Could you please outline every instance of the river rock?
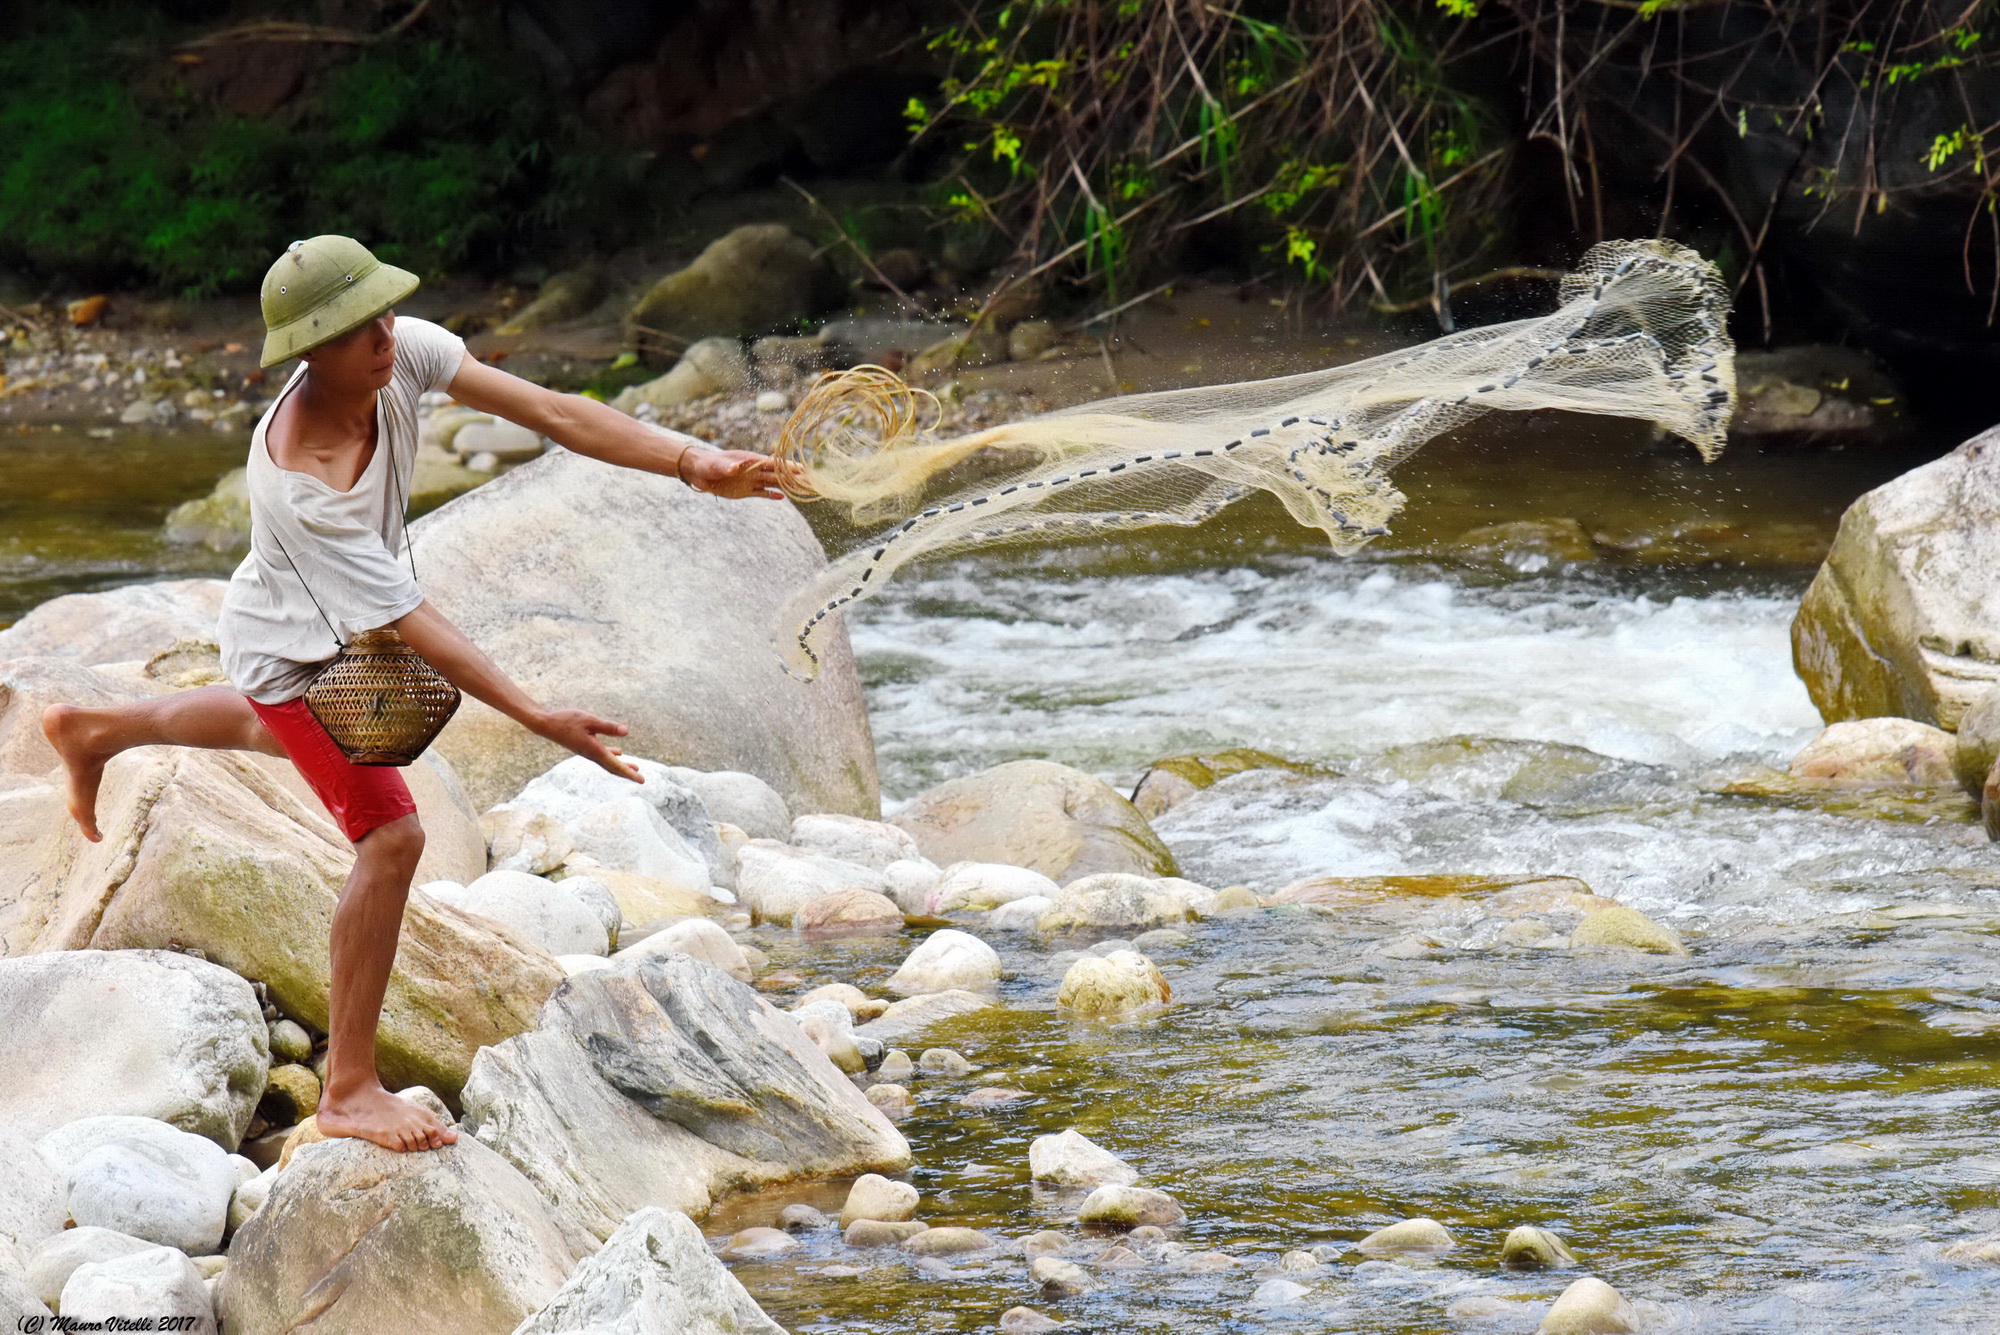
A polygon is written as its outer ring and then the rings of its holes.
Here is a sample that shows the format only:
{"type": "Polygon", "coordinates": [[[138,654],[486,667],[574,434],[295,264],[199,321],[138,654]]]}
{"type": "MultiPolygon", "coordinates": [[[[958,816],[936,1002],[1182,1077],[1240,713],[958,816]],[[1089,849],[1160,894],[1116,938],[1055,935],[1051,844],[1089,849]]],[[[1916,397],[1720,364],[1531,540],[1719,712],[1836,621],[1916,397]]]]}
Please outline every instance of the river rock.
{"type": "Polygon", "coordinates": [[[915,1074],[915,1065],[908,1053],[900,1049],[888,1049],[876,1071],[877,1078],[885,1081],[905,1082],[915,1074]]]}
{"type": "Polygon", "coordinates": [[[1030,897],[1041,896],[1054,899],[1061,891],[1052,879],[1030,869],[994,863],[961,862],[946,868],[931,894],[925,912],[941,914],[964,910],[989,910],[1030,897]]]}
{"type": "Polygon", "coordinates": [[[662,818],[659,812],[644,798],[634,795],[603,803],[571,821],[567,826],[574,854],[584,856],[609,867],[705,891],[713,879],[712,864],[662,818]]]}
{"type": "Polygon", "coordinates": [[[1988,430],[1950,453],[1863,495],[1844,514],[1830,553],[1803,599],[1792,629],[1794,664],[1826,721],[1890,716],[1956,729],[1967,708],[2000,681],[2000,610],[1991,575],[2000,565],[2000,430],[1988,430]]]}
{"type": "Polygon", "coordinates": [[[218,553],[233,553],[248,547],[251,524],[247,469],[239,466],[220,477],[208,494],[178,504],[169,511],[161,528],[161,537],[168,543],[180,546],[202,546],[218,553]]]}
{"type": "Polygon", "coordinates": [[[1251,1296],[1250,1305],[1255,1308],[1274,1308],[1292,1306],[1311,1292],[1307,1287],[1296,1282],[1282,1278],[1272,1278],[1259,1285],[1251,1296]]]}
{"type": "Polygon", "coordinates": [[[250,1217],[232,1240],[221,1311],[231,1335],[279,1335],[310,1324],[316,1335],[377,1335],[381,1331],[424,1328],[484,1335],[509,1335],[558,1291],[590,1239],[564,1231],[530,1182],[500,1155],[472,1136],[462,1134],[456,1143],[434,1151],[402,1154],[355,1139],[324,1140],[301,1149],[278,1177],[265,1206],[250,1217]]]}
{"type": "Polygon", "coordinates": [[[925,1231],[929,1226],[919,1221],[884,1221],[861,1219],[850,1224],[843,1230],[843,1241],[849,1248],[899,1246],[908,1239],[925,1231]]]}
{"type": "Polygon", "coordinates": [[[755,1227],[742,1230],[731,1236],[716,1255],[723,1261],[760,1260],[796,1250],[800,1244],[790,1233],[780,1229],[765,1227],[755,1227]]]}
{"type": "Polygon", "coordinates": [[[734,392],[750,384],[754,376],[752,363],[735,338],[703,338],[688,346],[668,373],[622,391],[610,402],[621,411],[635,414],[643,404],[658,410],[672,409],[712,395],[734,392]]]}
{"type": "Polygon", "coordinates": [[[1684,955],[1689,952],[1676,933],[1637,910],[1621,905],[1588,914],[1571,934],[1571,946],[1589,945],[1624,947],[1650,953],[1684,955]]]}
{"type": "Polygon", "coordinates": [[[1123,1184],[1107,1184],[1094,1188],[1079,1207],[1077,1217],[1078,1223],[1088,1227],[1128,1230],[1144,1225],[1165,1226],[1182,1222],[1185,1213],[1172,1196],[1162,1191],[1123,1184]]]}
{"type": "Polygon", "coordinates": [[[624,921],[644,925],[704,915],[717,908],[719,902],[711,891],[610,868],[591,859],[573,855],[559,870],[564,881],[581,875],[602,885],[612,894],[624,921]]]}
{"type": "Polygon", "coordinates": [[[931,1048],[925,1050],[919,1057],[919,1067],[925,1075],[949,1078],[960,1078],[968,1074],[974,1069],[972,1063],[961,1054],[951,1048],[931,1048]]]}
{"type": "Polygon", "coordinates": [[[490,810],[480,818],[481,831],[487,841],[490,870],[519,871],[534,875],[544,875],[562,865],[574,849],[568,830],[546,812],[504,804],[490,810]]]}
{"type": "Polygon", "coordinates": [[[1025,1306],[1019,1306],[1009,1309],[1001,1315],[998,1324],[999,1335],[1043,1335],[1047,1332],[1066,1328],[1066,1323],[1056,1320],[1025,1306]]]}
{"type": "Polygon", "coordinates": [[[49,1163],[24,1133],[0,1122],[0,1161],[8,1170],[0,1176],[0,1262],[13,1250],[25,1255],[64,1229],[67,1220],[66,1195],[66,1172],[49,1163]]]}
{"type": "Polygon", "coordinates": [[[839,891],[810,900],[795,911],[793,922],[796,929],[812,937],[859,935],[890,935],[902,931],[905,915],[895,902],[884,895],[858,888],[839,891]]]}
{"type": "Polygon", "coordinates": [[[65,1327],[80,1329],[115,1329],[113,1319],[150,1318],[154,1323],[149,1329],[169,1329],[215,1335],[217,1328],[214,1309],[202,1273],[187,1256],[163,1246],[77,1266],[63,1287],[59,1308],[65,1327]]]}
{"type": "MultiPolygon", "coordinates": [[[[416,556],[429,598],[533,697],[599,713],[629,724],[623,750],[699,770],[745,770],[770,782],[794,808],[874,816],[879,809],[873,746],[851,654],[841,633],[829,640],[820,679],[810,684],[789,679],[768,646],[770,627],[788,593],[825,566],[825,553],[794,506],[704,496],[669,478],[613,467],[561,449],[523,465],[411,525],[416,556]]],[[[467,700],[436,743],[457,769],[479,810],[494,805],[547,768],[563,753],[478,701],[467,700]]]]}
{"type": "Polygon", "coordinates": [[[667,953],[570,978],[550,1001],[536,1029],[483,1050],[466,1087],[464,1128],[514,1162],[554,1205],[559,1216],[605,1238],[634,1208],[656,1203],[695,1214],[705,1213],[717,1193],[807,1177],[901,1170],[910,1160],[905,1140],[789,1018],[742,984],[691,958],[667,953]]]}
{"type": "Polygon", "coordinates": [[[497,920],[543,948],[550,954],[606,954],[610,939],[599,910],[571,893],[566,882],[554,882],[521,871],[492,871],[474,880],[454,902],[461,910],[497,920]]]}
{"type": "Polygon", "coordinates": [[[1954,782],[1955,739],[1952,734],[1923,723],[1901,718],[1872,718],[1837,722],[1828,727],[1791,761],[1789,772],[1799,777],[1825,779],[1844,784],[1909,784],[1938,787],[1954,782]]]}
{"type": "Polygon", "coordinates": [[[999,1244],[993,1237],[978,1230],[962,1227],[932,1227],[905,1240],[902,1245],[904,1250],[918,1256],[947,1256],[994,1250],[999,1244]]]}
{"type": "Polygon", "coordinates": [[[804,1202],[796,1202],[783,1208],[779,1215],[779,1226],[791,1233],[816,1231],[831,1226],[832,1220],[820,1210],[804,1202]]]}
{"type": "MultiPolygon", "coordinates": [[[[330,920],[354,854],[288,761],[254,754],[150,747],[127,752],[108,765],[98,807],[104,842],[87,844],[66,817],[53,754],[39,732],[41,707],[57,699],[102,703],[146,694],[137,684],[44,659],[0,663],[0,785],[10,785],[10,801],[0,805],[0,949],[12,955],[90,948],[129,952],[180,943],[242,978],[260,979],[279,1010],[317,1028],[325,1025],[330,920]]],[[[378,1049],[390,1083],[426,1082],[454,1093],[477,1046],[526,1027],[561,973],[546,954],[523,939],[420,895],[412,895],[386,999],[378,1049]]],[[[446,767],[428,757],[405,770],[429,833],[418,880],[472,880],[486,860],[476,820],[446,767]]],[[[48,1085],[45,1095],[93,1093],[80,1112],[152,1110],[119,1102],[144,1086],[128,1078],[133,1064],[119,1061],[114,1102],[98,1103],[106,1090],[90,1079],[48,1085]]],[[[93,1047],[105,1032],[115,1008],[94,1012],[93,1047]]],[[[152,1031],[165,1017],[139,1016],[135,1032],[152,1031]]],[[[64,1060],[96,1060],[78,1049],[64,1060]]]]}
{"type": "Polygon", "coordinates": [[[54,1235],[35,1248],[26,1265],[26,1284],[39,1300],[52,1307],[60,1305],[63,1288],[72,1274],[83,1265],[116,1259],[162,1248],[158,1243],[101,1227],[84,1225],[68,1229],[54,1235]]]}
{"type": "Polygon", "coordinates": [[[1456,1247],[1456,1240],[1446,1227],[1434,1219],[1420,1217],[1400,1221],[1375,1231],[1356,1244],[1356,1249],[1368,1255],[1417,1254],[1440,1253],[1456,1247]]]}
{"type": "Polygon", "coordinates": [[[814,313],[835,298],[837,280],[816,245],[780,224],[752,224],[736,228],[708,245],[687,267],[660,279],[627,313],[628,341],[644,340],[648,329],[688,342],[713,335],[735,336],[772,332],[814,313]]]}
{"type": "Polygon", "coordinates": [[[265,1092],[259,1104],[259,1113],[266,1121],[276,1125],[292,1125],[316,1113],[321,1093],[321,1081],[312,1069],[302,1064],[277,1064],[270,1068],[265,1092]]]}
{"type": "Polygon", "coordinates": [[[744,950],[720,925],[708,919],[690,918],[674,924],[618,952],[613,961],[620,964],[667,954],[681,955],[700,961],[740,982],[749,983],[754,973],[744,950]]]}
{"type": "Polygon", "coordinates": [[[268,1198],[278,1172],[277,1166],[273,1164],[248,1181],[240,1183],[231,1199],[228,1228],[231,1233],[242,1227],[243,1223],[263,1205],[268,1198]]]}
{"type": "Polygon", "coordinates": [[[1157,879],[1118,873],[1104,873],[1078,879],[1063,887],[1052,908],[1036,923],[1039,931],[1053,933],[1104,928],[1152,928],[1185,922],[1196,916],[1185,897],[1157,879]]]}
{"type": "Polygon", "coordinates": [[[1035,1138],[1029,1145],[1029,1162],[1032,1178],[1059,1186],[1093,1188],[1105,1185],[1131,1185],[1139,1177],[1136,1169],[1072,1128],[1059,1133],[1035,1138]]]}
{"type": "Polygon", "coordinates": [[[873,1018],[886,1010],[886,1005],[877,999],[869,997],[857,987],[843,983],[831,983],[816,987],[798,997],[795,1009],[825,1001],[835,1002],[846,1010],[853,1021],[860,1022],[873,1018]]]}
{"type": "Polygon", "coordinates": [[[1332,774],[1321,767],[1291,761],[1271,753],[1247,748],[1232,748],[1217,752],[1183,754],[1154,761],[1133,791],[1132,803],[1149,821],[1223,779],[1252,770],[1269,769],[1305,774],[1332,774]]]}
{"type": "Polygon", "coordinates": [[[1501,1263],[1512,1268],[1534,1270],[1571,1268],[1576,1264],[1576,1258],[1559,1236],[1549,1230],[1532,1226],[1520,1226],[1511,1230],[1504,1239],[1501,1251],[1501,1263]]]}
{"type": "Polygon", "coordinates": [[[1033,895],[1001,905],[992,910],[987,919],[987,926],[995,930],[1008,931],[1034,931],[1043,918],[1052,913],[1056,906],[1056,898],[1040,895],[1033,895]]]}
{"type": "Polygon", "coordinates": [[[594,262],[556,273],[542,283],[534,299],[511,316],[495,332],[504,336],[514,336],[576,319],[586,314],[606,293],[606,276],[602,267],[594,262]]]}
{"type": "Polygon", "coordinates": [[[696,794],[702,801],[712,820],[736,826],[751,838],[787,839],[793,818],[783,797],[771,786],[752,774],[726,770],[708,772],[671,765],[663,770],[667,776],[696,794]]]}
{"type": "Polygon", "coordinates": [[[1544,1316],[1537,1329],[1537,1335],[1628,1335],[1639,1328],[1638,1314],[1612,1286],[1592,1276],[1577,1280],[1566,1288],[1544,1316]]]}
{"type": "Polygon", "coordinates": [[[877,1083],[867,1087],[864,1094],[870,1104],[892,1121],[906,1120],[915,1110],[914,1100],[907,1087],[900,1083],[877,1083]]]}
{"type": "Polygon", "coordinates": [[[2000,759],[2000,689],[1993,689],[1980,694],[1961,717],[1954,741],[1952,760],[1955,778],[1966,791],[1977,796],[1982,792],[1986,778],[2000,759]]]}
{"type": "Polygon", "coordinates": [[[942,871],[927,859],[920,857],[893,862],[883,869],[882,875],[888,886],[888,894],[907,915],[928,915],[932,913],[933,894],[942,876],[942,871]]]}
{"type": "Polygon", "coordinates": [[[919,1191],[914,1185],[870,1173],[858,1178],[851,1187],[839,1217],[842,1228],[858,1219],[873,1219],[886,1222],[897,1222],[912,1219],[919,1201],[919,1191]]]}
{"type": "Polygon", "coordinates": [[[1019,760],[942,784],[916,797],[901,810],[895,823],[911,834],[926,857],[942,866],[961,861],[1000,863],[1029,868],[1063,884],[1099,872],[1125,872],[1145,876],[1178,875],[1172,855],[1131,803],[1102,781],[1067,766],[1040,760],[1019,760]]]}
{"type": "Polygon", "coordinates": [[[39,604],[0,632],[0,660],[31,657],[61,657],[87,666],[144,660],[184,639],[214,640],[226,579],[187,579],[126,585],[102,592],[64,595],[39,604]]]}
{"type": "Polygon", "coordinates": [[[37,1073],[35,1078],[0,1082],[0,1121],[29,1134],[44,1133],[91,1114],[113,1113],[157,1119],[231,1149],[239,1142],[264,1088],[269,1034],[256,995],[245,981],[219,966],[175,952],[75,950],[0,959],[0,1070],[37,1073]]]}
{"type": "Polygon", "coordinates": [[[1157,966],[1136,951],[1118,950],[1107,956],[1088,954],[1075,961],[1064,974],[1057,997],[1058,1004],[1088,1015],[1113,1015],[1170,1003],[1172,991],[1157,966]]]}
{"type": "Polygon", "coordinates": [[[822,1003],[803,1014],[795,1014],[795,1021],[808,1039],[843,1073],[856,1076],[866,1070],[866,1061],[855,1041],[850,1018],[843,1009],[831,1003],[822,1003]],[[828,1015],[828,1011],[838,1012],[837,1020],[828,1015]]]}
{"type": "Polygon", "coordinates": [[[792,824],[788,841],[793,847],[881,871],[895,862],[920,858],[922,854],[911,836],[895,825],[838,814],[811,814],[797,817],[792,824]]]}
{"type": "Polygon", "coordinates": [[[1052,1255],[1036,1256],[1030,1263],[1030,1278],[1044,1294],[1052,1297],[1071,1296],[1087,1292],[1093,1287],[1086,1272],[1074,1263],[1052,1255]]]}
{"type": "Polygon", "coordinates": [[[905,997],[958,990],[981,990],[996,986],[1002,972],[998,954],[984,942],[968,933],[948,928],[934,932],[912,951],[885,984],[887,989],[905,997]]]}
{"type": "MultiPolygon", "coordinates": [[[[663,823],[689,847],[697,860],[713,865],[721,855],[709,808],[698,792],[675,776],[689,771],[628,753],[625,758],[639,772],[642,782],[636,783],[607,771],[586,758],[570,756],[528,782],[514,798],[511,804],[544,811],[570,827],[609,804],[636,798],[648,805],[663,823]]],[[[613,866],[611,859],[593,855],[613,866]]]]}
{"type": "Polygon", "coordinates": [[[798,850],[773,841],[752,840],[739,849],[736,872],[738,900],[763,920],[788,924],[803,905],[827,895],[858,889],[882,896],[888,887],[881,873],[855,863],[798,850]]]}
{"type": "Polygon", "coordinates": [[[313,1049],[313,1040],[303,1027],[288,1018],[281,1018],[270,1023],[267,1028],[269,1050],[273,1060],[277,1062],[302,1063],[310,1061],[313,1049]]]}
{"type": "Polygon", "coordinates": [[[994,1004],[992,997],[961,989],[910,997],[891,1004],[881,1016],[856,1028],[856,1036],[875,1039],[884,1043],[902,1043],[922,1034],[941,1021],[977,1011],[994,1004]]]}
{"type": "Polygon", "coordinates": [[[199,1256],[218,1251],[226,1228],[230,1200],[239,1182],[225,1152],[204,1137],[180,1132],[177,1144],[153,1137],[121,1139],[101,1146],[82,1156],[69,1171],[68,1210],[77,1224],[111,1229],[199,1256]]]}

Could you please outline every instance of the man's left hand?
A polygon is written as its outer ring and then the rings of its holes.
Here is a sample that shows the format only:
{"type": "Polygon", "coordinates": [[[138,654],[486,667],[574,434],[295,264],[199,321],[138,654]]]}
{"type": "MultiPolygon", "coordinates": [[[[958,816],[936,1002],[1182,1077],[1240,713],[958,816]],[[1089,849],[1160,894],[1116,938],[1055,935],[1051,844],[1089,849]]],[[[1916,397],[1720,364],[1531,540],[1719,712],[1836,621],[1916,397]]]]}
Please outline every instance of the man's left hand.
{"type": "Polygon", "coordinates": [[[689,448],[679,461],[680,475],[694,490],[727,498],[759,498],[782,499],[785,494],[778,488],[775,462],[771,457],[747,451],[694,449],[689,448]]]}

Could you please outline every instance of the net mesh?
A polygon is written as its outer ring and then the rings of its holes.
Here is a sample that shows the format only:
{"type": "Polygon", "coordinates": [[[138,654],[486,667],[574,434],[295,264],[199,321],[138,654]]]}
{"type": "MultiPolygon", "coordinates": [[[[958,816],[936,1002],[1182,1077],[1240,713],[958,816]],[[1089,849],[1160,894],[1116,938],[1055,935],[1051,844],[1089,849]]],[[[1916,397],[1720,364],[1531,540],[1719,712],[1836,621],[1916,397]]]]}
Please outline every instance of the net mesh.
{"type": "Polygon", "coordinates": [[[1686,247],[1663,241],[1616,241],[1594,246],[1560,285],[1558,310],[1542,317],[1474,328],[1361,362],[1281,378],[1122,396],[946,440],[935,435],[935,399],[877,367],[822,376],[789,419],[776,450],[783,485],[793,497],[841,503],[857,524],[892,523],[793,595],[781,612],[776,645],[789,673],[808,680],[818,675],[821,643],[837,611],[881,588],[904,562],[1002,543],[1101,534],[1161,524],[1196,525],[1259,489],[1276,497],[1299,524],[1322,530],[1335,550],[1346,554],[1383,533],[1405,500],[1389,473],[1432,437],[1496,410],[1558,409],[1647,420],[1689,440],[1707,461],[1719,455],[1734,397],[1733,346],[1727,333],[1728,291],[1714,266],[1686,247]],[[1014,466],[1005,477],[917,509],[934,479],[960,461],[996,450],[1014,466]]]}

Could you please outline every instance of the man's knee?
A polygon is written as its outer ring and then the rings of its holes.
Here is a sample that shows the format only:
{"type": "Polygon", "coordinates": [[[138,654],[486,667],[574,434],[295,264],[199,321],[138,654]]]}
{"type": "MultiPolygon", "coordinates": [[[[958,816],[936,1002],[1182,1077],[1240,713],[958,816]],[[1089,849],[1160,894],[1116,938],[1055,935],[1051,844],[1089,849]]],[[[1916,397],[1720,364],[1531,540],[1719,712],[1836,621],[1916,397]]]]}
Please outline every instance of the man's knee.
{"type": "Polygon", "coordinates": [[[387,823],[364,834],[356,845],[362,856],[413,870],[424,851],[425,834],[417,816],[412,814],[387,823]]]}

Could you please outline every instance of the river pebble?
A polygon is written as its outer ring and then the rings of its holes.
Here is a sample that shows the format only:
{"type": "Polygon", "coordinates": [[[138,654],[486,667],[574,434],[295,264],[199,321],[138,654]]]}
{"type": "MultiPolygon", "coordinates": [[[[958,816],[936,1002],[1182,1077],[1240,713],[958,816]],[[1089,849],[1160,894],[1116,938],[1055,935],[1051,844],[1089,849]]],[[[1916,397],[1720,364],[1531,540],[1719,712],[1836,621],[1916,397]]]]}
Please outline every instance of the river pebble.
{"type": "Polygon", "coordinates": [[[1003,1313],[998,1324],[999,1335],[1041,1335],[1045,1332],[1065,1328],[1066,1324],[1025,1306],[1018,1306],[1003,1313]]]}
{"type": "Polygon", "coordinates": [[[1029,1165],[1032,1178],[1061,1186],[1094,1188],[1105,1185],[1129,1185],[1137,1181],[1139,1174],[1134,1167],[1090,1140],[1073,1127],[1062,1132],[1035,1138],[1029,1145],[1029,1165]]]}
{"type": "Polygon", "coordinates": [[[959,1106],[974,1110],[990,1110],[1012,1106],[1031,1100],[1035,1097],[1032,1092],[1016,1088],[998,1087],[983,1087],[970,1092],[959,1099],[959,1106]]]}
{"type": "Polygon", "coordinates": [[[843,1232],[843,1240],[847,1246],[858,1248],[899,1246],[907,1239],[926,1230],[928,1226],[919,1221],[892,1222],[867,1219],[857,1219],[846,1226],[843,1232]]]}
{"type": "Polygon", "coordinates": [[[892,1180],[878,1174],[866,1174],[856,1180],[850,1190],[839,1217],[843,1227],[857,1220],[873,1220],[883,1222],[897,1222],[911,1219],[919,1202],[919,1190],[910,1183],[892,1180]]]}
{"type": "Polygon", "coordinates": [[[1108,1184],[1094,1189],[1078,1207],[1078,1223],[1091,1227],[1129,1230],[1140,1225],[1165,1225],[1179,1223],[1185,1218],[1184,1211],[1172,1196],[1162,1191],[1128,1185],[1108,1184]]]}
{"type": "Polygon", "coordinates": [[[269,1024],[269,1044],[274,1062],[303,1064],[310,1060],[313,1046],[312,1039],[305,1029],[294,1020],[282,1018],[269,1024]]]}
{"type": "Polygon", "coordinates": [[[1042,1255],[1060,1253],[1068,1244],[1068,1238],[1064,1234],[1051,1230],[1043,1230],[1030,1235],[1022,1240],[1021,1247],[1023,1254],[1031,1258],[1042,1255]]]}
{"type": "Polygon", "coordinates": [[[1087,1273],[1074,1263],[1052,1255],[1034,1257],[1030,1264],[1030,1278],[1048,1296],[1069,1296],[1087,1292],[1092,1286],[1087,1273]]]}
{"type": "Polygon", "coordinates": [[[833,1222],[826,1214],[809,1204],[798,1202],[786,1206],[779,1214],[778,1226],[789,1232],[800,1232],[815,1231],[829,1226],[833,1222]]]}
{"type": "Polygon", "coordinates": [[[1456,1240],[1445,1226],[1433,1219],[1420,1217],[1400,1221],[1373,1232],[1356,1244],[1356,1249],[1370,1255],[1409,1253],[1437,1253],[1450,1250],[1456,1246],[1456,1240]]]}
{"type": "Polygon", "coordinates": [[[1252,1294],[1251,1303],[1252,1307],[1265,1308],[1291,1306],[1309,1294],[1310,1290],[1303,1285],[1280,1277],[1263,1282],[1252,1294]]]}
{"type": "Polygon", "coordinates": [[[1143,1266],[1145,1262],[1137,1253],[1121,1245],[1115,1245],[1100,1254],[1091,1261],[1096,1268],[1130,1268],[1143,1266]]]}
{"type": "Polygon", "coordinates": [[[1635,909],[1623,905],[1588,914],[1570,935],[1571,947],[1594,946],[1623,947],[1649,953],[1684,955],[1689,952],[1677,934],[1635,909]]]}
{"type": "Polygon", "coordinates": [[[1318,1269],[1321,1263],[1309,1252],[1301,1250],[1292,1250],[1281,1254],[1278,1264],[1281,1269],[1291,1271],[1309,1271],[1318,1269]]]}
{"type": "Polygon", "coordinates": [[[913,950],[884,985],[890,990],[906,997],[955,990],[981,991],[995,986],[1002,973],[1000,958],[989,945],[969,933],[948,928],[934,932],[913,950]]]}
{"type": "Polygon", "coordinates": [[[995,1238],[979,1230],[961,1227],[933,1227],[916,1234],[903,1242],[903,1249],[916,1255],[934,1257],[994,1250],[999,1244],[995,1238]]]}
{"type": "Polygon", "coordinates": [[[926,1075],[950,1078],[961,1077],[968,1074],[974,1069],[972,1063],[957,1051],[947,1048],[930,1048],[923,1052],[918,1061],[919,1068],[926,1075]]]}
{"type": "Polygon", "coordinates": [[[1638,1315],[1613,1286],[1593,1277],[1586,1277],[1577,1280],[1564,1290],[1546,1314],[1537,1329],[1537,1335],[1630,1335],[1638,1326],[1638,1315]]]}
{"type": "Polygon", "coordinates": [[[1561,1238],[1549,1230],[1531,1226],[1520,1226],[1511,1230],[1503,1241],[1501,1255],[1502,1264],[1513,1268],[1534,1270],[1570,1268],[1576,1264],[1576,1258],[1561,1238]]]}
{"type": "Polygon", "coordinates": [[[763,1259],[789,1252],[800,1246],[798,1240],[782,1229],[763,1227],[753,1227],[739,1232],[732,1236],[718,1254],[724,1260],[746,1260],[763,1259]]]}
{"type": "Polygon", "coordinates": [[[911,1116],[915,1109],[915,1104],[909,1089],[901,1084],[884,1083],[868,1086],[864,1095],[870,1104],[891,1120],[904,1120],[911,1116]]]}
{"type": "Polygon", "coordinates": [[[875,1073],[879,1079],[886,1083],[902,1084],[913,1078],[916,1072],[915,1064],[906,1051],[899,1049],[890,1049],[885,1054],[875,1073]]]}

